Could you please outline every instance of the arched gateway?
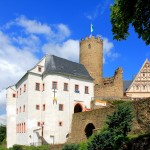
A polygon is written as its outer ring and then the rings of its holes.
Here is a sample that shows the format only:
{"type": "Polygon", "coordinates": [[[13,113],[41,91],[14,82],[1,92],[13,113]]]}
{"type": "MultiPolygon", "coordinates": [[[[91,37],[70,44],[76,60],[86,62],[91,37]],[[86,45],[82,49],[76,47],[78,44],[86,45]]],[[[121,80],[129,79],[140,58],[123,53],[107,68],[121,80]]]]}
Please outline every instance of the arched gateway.
{"type": "Polygon", "coordinates": [[[81,103],[80,105],[79,103],[75,105],[74,109],[74,113],[82,112],[83,108],[82,109],[81,103]]]}
{"type": "Polygon", "coordinates": [[[84,130],[87,138],[89,138],[93,133],[93,129],[95,129],[95,126],[91,123],[90,123],[86,125],[85,130],[84,130]]]}

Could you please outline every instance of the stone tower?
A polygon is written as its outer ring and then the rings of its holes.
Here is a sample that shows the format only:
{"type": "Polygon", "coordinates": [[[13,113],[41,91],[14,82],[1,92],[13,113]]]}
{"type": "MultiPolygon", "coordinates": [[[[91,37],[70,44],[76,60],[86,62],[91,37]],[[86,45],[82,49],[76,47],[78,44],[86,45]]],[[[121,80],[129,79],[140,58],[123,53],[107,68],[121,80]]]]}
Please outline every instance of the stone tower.
{"type": "Polygon", "coordinates": [[[92,36],[90,37],[86,37],[86,38],[81,40],[80,43],[80,58],[79,60],[81,64],[83,64],[90,74],[94,80],[94,83],[97,84],[101,84],[102,82],[102,76],[103,60],[103,41],[99,38],[101,37],[96,37],[92,36]]]}

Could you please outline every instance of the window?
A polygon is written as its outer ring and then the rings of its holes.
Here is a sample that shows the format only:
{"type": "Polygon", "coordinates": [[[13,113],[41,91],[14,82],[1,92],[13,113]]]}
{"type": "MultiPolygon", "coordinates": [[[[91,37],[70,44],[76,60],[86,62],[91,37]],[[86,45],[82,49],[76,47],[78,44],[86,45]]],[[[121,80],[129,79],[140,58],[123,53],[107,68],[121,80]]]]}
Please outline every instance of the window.
{"type": "Polygon", "coordinates": [[[45,91],[45,84],[43,82],[43,91],[45,91]]]}
{"type": "Polygon", "coordinates": [[[25,104],[23,107],[23,112],[25,112],[25,104]]]}
{"type": "Polygon", "coordinates": [[[38,105],[36,105],[36,110],[40,110],[40,106],[38,105]]]}
{"type": "Polygon", "coordinates": [[[14,99],[16,96],[17,95],[13,93],[12,97],[13,96],[14,99]]]}
{"type": "Polygon", "coordinates": [[[54,81],[52,83],[52,89],[57,89],[57,83],[58,82],[54,81]]]}
{"type": "Polygon", "coordinates": [[[20,113],[21,111],[21,105],[20,107],[20,113]]]}
{"type": "Polygon", "coordinates": [[[26,92],[26,84],[24,84],[24,92],[26,92]]]}
{"type": "Polygon", "coordinates": [[[64,107],[63,104],[59,104],[59,111],[63,111],[64,108],[62,107],[64,107]]]}
{"type": "Polygon", "coordinates": [[[40,126],[40,122],[37,122],[37,126],[40,126]]]}
{"type": "Polygon", "coordinates": [[[68,91],[68,83],[64,83],[64,91],[68,91]]]}
{"type": "Polygon", "coordinates": [[[20,96],[21,94],[21,87],[20,89],[20,96]]]}
{"type": "Polygon", "coordinates": [[[88,86],[85,86],[85,94],[89,94],[89,90],[88,86]]]}
{"type": "Polygon", "coordinates": [[[19,125],[19,133],[21,133],[21,122],[19,125]]]}
{"type": "Polygon", "coordinates": [[[26,131],[26,124],[24,122],[24,134],[26,131]]]}
{"type": "Polygon", "coordinates": [[[139,86],[136,86],[136,90],[139,90],[139,86]]]}
{"type": "Polygon", "coordinates": [[[18,114],[18,109],[17,107],[16,113],[18,114]]]}
{"type": "Polygon", "coordinates": [[[89,44],[88,47],[89,50],[91,48],[91,44],[89,44]]]}
{"type": "Polygon", "coordinates": [[[59,121],[59,126],[62,126],[62,121],[59,121]]]}
{"type": "Polygon", "coordinates": [[[36,83],[35,86],[35,90],[40,91],[40,83],[36,83]]]}
{"type": "Polygon", "coordinates": [[[78,93],[79,93],[79,85],[75,85],[75,92],[78,93]]]}
{"type": "Polygon", "coordinates": [[[42,70],[42,69],[39,65],[38,70],[40,73],[42,70]]]}
{"type": "Polygon", "coordinates": [[[22,122],[22,133],[24,133],[24,124],[22,122]]]}
{"type": "Polygon", "coordinates": [[[43,111],[45,111],[45,104],[43,104],[43,111]]]}
{"type": "Polygon", "coordinates": [[[145,90],[145,87],[147,86],[143,85],[143,90],[145,90]]]}

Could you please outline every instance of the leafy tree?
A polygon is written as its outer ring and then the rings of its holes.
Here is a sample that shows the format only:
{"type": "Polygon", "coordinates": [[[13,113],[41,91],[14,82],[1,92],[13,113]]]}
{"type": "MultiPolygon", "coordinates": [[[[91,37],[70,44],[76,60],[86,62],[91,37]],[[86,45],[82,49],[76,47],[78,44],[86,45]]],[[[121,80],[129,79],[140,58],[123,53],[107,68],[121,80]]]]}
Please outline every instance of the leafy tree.
{"type": "Polygon", "coordinates": [[[131,121],[133,117],[132,112],[132,110],[130,106],[128,105],[130,104],[123,104],[119,105],[117,109],[113,114],[108,116],[107,119],[106,124],[108,125],[108,129],[116,134],[121,135],[125,137],[127,136],[127,133],[131,131],[131,123],[132,123],[131,121]]]}
{"type": "Polygon", "coordinates": [[[128,29],[129,31],[129,25],[132,24],[132,25],[137,33],[138,33],[138,37],[143,39],[147,45],[150,44],[150,5],[150,0],[115,0],[114,5],[111,6],[111,16],[112,30],[114,37],[114,39],[121,40],[125,40],[129,35],[128,29]]]}
{"type": "Polygon", "coordinates": [[[0,145],[2,143],[5,138],[6,140],[6,126],[2,125],[0,125],[0,145]]]}
{"type": "Polygon", "coordinates": [[[126,141],[126,137],[128,132],[131,130],[131,126],[132,118],[133,118],[132,111],[131,107],[127,104],[120,104],[114,112],[113,114],[108,116],[107,118],[106,125],[107,123],[107,128],[106,128],[101,132],[94,136],[94,138],[89,142],[88,146],[88,150],[107,150],[118,149],[118,148],[122,143],[122,142],[126,141]]]}

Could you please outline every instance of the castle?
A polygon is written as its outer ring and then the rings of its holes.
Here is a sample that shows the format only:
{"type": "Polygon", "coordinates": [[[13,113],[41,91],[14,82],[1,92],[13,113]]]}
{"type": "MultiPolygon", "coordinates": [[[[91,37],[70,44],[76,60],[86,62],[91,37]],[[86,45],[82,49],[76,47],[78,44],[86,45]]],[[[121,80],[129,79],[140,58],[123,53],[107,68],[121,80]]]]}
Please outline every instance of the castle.
{"type": "Polygon", "coordinates": [[[26,74],[14,85],[7,88],[7,102],[6,106],[7,116],[7,147],[11,147],[15,144],[28,145],[39,145],[45,142],[51,144],[65,143],[71,130],[72,114],[77,112],[90,111],[91,109],[91,101],[97,99],[102,99],[108,97],[123,97],[123,90],[122,69],[118,68],[115,72],[113,77],[109,78],[103,78],[103,41],[98,37],[93,37],[87,37],[80,41],[80,63],[76,63],[53,55],[47,55],[42,58],[32,69],[28,70],[26,74]]]}

